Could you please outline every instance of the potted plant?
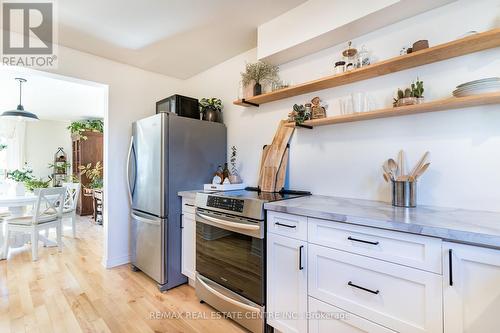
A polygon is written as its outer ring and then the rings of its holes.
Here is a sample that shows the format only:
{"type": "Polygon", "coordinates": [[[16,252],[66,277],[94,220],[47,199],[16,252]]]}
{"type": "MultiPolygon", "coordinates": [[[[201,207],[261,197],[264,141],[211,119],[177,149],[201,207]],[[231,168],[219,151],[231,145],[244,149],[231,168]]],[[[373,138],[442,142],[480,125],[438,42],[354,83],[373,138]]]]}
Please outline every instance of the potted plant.
{"type": "Polygon", "coordinates": [[[418,104],[423,103],[424,99],[423,93],[424,91],[423,82],[417,78],[415,82],[411,84],[409,88],[407,88],[403,91],[402,89],[398,89],[396,98],[394,98],[393,105],[395,107],[410,105],[418,104]]]}
{"type": "Polygon", "coordinates": [[[293,111],[289,113],[288,117],[288,121],[291,122],[295,122],[295,124],[299,125],[310,119],[310,114],[308,114],[305,106],[301,104],[300,105],[296,104],[294,104],[293,109],[293,111]]]}
{"type": "Polygon", "coordinates": [[[424,98],[423,93],[424,92],[423,81],[422,81],[417,78],[417,80],[413,83],[411,84],[411,88],[413,96],[417,99],[417,104],[420,104],[424,102],[424,98]]]}
{"type": "Polygon", "coordinates": [[[202,119],[207,121],[216,122],[221,122],[221,112],[223,108],[221,99],[215,98],[202,98],[199,102],[200,112],[203,116],[202,119]]]}
{"type": "Polygon", "coordinates": [[[66,128],[70,130],[73,137],[78,137],[83,140],[85,140],[88,138],[82,133],[87,132],[96,132],[103,133],[104,125],[103,121],[100,119],[89,119],[81,121],[74,121],[66,128]]]}
{"type": "Polygon", "coordinates": [[[269,64],[262,61],[259,61],[255,63],[250,63],[246,64],[246,68],[244,73],[241,73],[242,81],[243,86],[249,86],[253,81],[254,85],[253,90],[253,95],[256,96],[262,94],[262,84],[265,83],[270,83],[270,84],[279,82],[279,67],[274,65],[269,64]]]}
{"type": "Polygon", "coordinates": [[[102,189],[103,185],[102,173],[103,169],[101,162],[97,162],[93,167],[91,162],[86,165],[78,167],[81,175],[85,175],[90,182],[86,185],[82,184],[84,190],[83,194],[87,196],[93,196],[93,189],[102,189]]]}
{"type": "Polygon", "coordinates": [[[32,172],[34,172],[30,169],[28,168],[24,168],[22,169],[18,169],[11,171],[7,172],[7,178],[13,180],[16,184],[15,191],[15,195],[18,196],[24,196],[26,188],[24,183],[29,180],[33,179],[32,172]]]}
{"type": "Polygon", "coordinates": [[[48,188],[51,181],[51,179],[50,179],[46,181],[41,178],[37,179],[32,178],[34,179],[29,179],[24,182],[24,184],[27,190],[31,192],[32,192],[36,189],[41,188],[48,188]]]}
{"type": "Polygon", "coordinates": [[[233,184],[238,184],[242,183],[242,180],[239,174],[237,167],[237,149],[234,145],[231,148],[231,153],[230,160],[231,168],[229,178],[230,183],[233,184]]]}
{"type": "Polygon", "coordinates": [[[55,172],[53,173],[58,174],[66,174],[66,172],[71,166],[71,164],[69,162],[65,161],[64,162],[60,162],[56,164],[52,163],[49,163],[48,168],[50,169],[54,169],[55,172]]]}

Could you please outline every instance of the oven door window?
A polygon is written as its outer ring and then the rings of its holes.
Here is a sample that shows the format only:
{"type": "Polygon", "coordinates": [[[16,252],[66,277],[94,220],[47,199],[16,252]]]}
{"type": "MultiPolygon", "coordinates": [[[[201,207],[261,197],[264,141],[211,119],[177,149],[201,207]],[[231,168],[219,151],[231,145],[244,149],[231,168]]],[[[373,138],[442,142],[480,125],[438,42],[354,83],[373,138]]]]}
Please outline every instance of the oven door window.
{"type": "Polygon", "coordinates": [[[202,223],[196,222],[196,269],[198,273],[216,282],[250,300],[258,304],[263,305],[264,283],[263,275],[264,259],[264,240],[226,230],[202,223]]]}

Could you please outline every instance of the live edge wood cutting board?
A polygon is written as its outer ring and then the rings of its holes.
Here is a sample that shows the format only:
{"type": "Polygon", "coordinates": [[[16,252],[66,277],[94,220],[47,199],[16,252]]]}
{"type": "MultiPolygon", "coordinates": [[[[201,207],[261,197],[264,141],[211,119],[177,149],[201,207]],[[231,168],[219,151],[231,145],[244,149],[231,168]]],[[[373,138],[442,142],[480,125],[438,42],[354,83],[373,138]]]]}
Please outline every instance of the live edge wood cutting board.
{"type": "Polygon", "coordinates": [[[264,148],[261,162],[261,167],[259,176],[259,186],[262,191],[267,192],[273,192],[281,190],[284,184],[285,177],[288,160],[288,143],[294,131],[294,127],[286,127],[285,125],[288,121],[282,120],[274,137],[271,145],[269,145],[264,148]]]}

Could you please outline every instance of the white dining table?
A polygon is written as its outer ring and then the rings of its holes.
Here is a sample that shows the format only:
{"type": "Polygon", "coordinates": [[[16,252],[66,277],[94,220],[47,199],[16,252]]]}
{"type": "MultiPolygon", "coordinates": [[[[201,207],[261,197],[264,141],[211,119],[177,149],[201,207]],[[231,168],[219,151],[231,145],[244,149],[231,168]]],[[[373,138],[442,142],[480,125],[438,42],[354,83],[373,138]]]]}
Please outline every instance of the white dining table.
{"type": "MultiPolygon", "coordinates": [[[[26,212],[26,207],[31,206],[36,202],[37,197],[32,193],[27,193],[23,196],[9,195],[0,195],[0,207],[7,208],[10,214],[10,216],[14,217],[23,216],[26,212]]],[[[24,246],[25,243],[30,240],[29,235],[25,234],[25,235],[18,233],[13,233],[12,237],[14,240],[10,243],[10,247],[19,247],[24,246]]],[[[3,227],[3,223],[1,223],[0,230],[0,260],[6,257],[3,253],[3,246],[5,239],[5,228],[3,227]]],[[[39,238],[44,244],[46,246],[50,247],[57,246],[56,242],[50,240],[44,236],[45,235],[40,234],[39,238]]],[[[58,198],[55,195],[54,198],[58,198]]]]}

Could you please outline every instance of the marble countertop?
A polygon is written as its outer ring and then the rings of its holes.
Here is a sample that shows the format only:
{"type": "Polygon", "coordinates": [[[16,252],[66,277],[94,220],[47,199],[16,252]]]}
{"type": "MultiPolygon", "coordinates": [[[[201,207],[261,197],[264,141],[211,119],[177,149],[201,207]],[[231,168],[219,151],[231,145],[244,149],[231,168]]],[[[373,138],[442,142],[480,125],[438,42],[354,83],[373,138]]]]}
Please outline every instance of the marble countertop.
{"type": "Polygon", "coordinates": [[[181,191],[177,193],[178,195],[179,196],[180,196],[187,199],[193,199],[194,201],[197,192],[203,192],[203,190],[191,190],[187,191],[181,191]]]}
{"type": "Polygon", "coordinates": [[[201,190],[194,190],[180,191],[176,194],[178,194],[178,196],[188,199],[195,199],[196,193],[212,193],[217,191],[213,191],[200,189],[201,190]]]}
{"type": "Polygon", "coordinates": [[[355,199],[312,195],[288,200],[274,202],[265,204],[265,209],[273,211],[281,212],[366,226],[392,230],[440,238],[445,240],[482,246],[492,247],[500,249],[500,213],[492,212],[423,206],[412,208],[399,208],[383,202],[355,199]]]}

